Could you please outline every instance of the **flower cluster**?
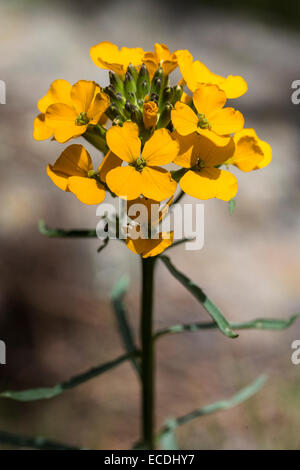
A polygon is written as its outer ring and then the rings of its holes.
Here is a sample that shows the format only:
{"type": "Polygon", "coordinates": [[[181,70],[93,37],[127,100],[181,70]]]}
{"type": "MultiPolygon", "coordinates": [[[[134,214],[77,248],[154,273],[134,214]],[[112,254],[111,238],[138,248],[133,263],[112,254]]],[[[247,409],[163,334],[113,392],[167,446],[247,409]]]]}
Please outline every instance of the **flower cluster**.
{"type": "MultiPolygon", "coordinates": [[[[171,53],[164,44],[155,44],[153,52],[146,52],[141,48],[120,48],[109,42],[103,42],[91,48],[90,57],[98,67],[109,70],[109,86],[103,87],[92,81],[81,80],[73,85],[62,79],[53,82],[48,92],[38,103],[39,114],[34,121],[34,136],[36,140],[54,139],[62,144],[81,136],[105,155],[98,168],[93,168],[92,159],[83,145],[73,144],[64,149],[54,165],[48,165],[47,172],[52,181],[62,190],[72,192],[84,204],[100,204],[108,193],[131,202],[138,200],[147,205],[151,202],[171,201],[178,184],[184,193],[202,200],[216,198],[227,201],[235,197],[238,189],[237,179],[228,169],[232,164],[245,172],[265,167],[271,161],[272,155],[270,146],[259,138],[253,129],[244,129],[244,117],[240,112],[226,105],[227,99],[238,98],[247,91],[247,84],[241,76],[223,77],[212,72],[201,61],[194,61],[192,56],[186,49],[171,53]],[[178,67],[182,77],[179,83],[171,83],[170,74],[178,67]],[[172,170],[164,167],[171,163],[181,168],[172,170]]],[[[146,239],[135,242],[128,240],[127,245],[133,251],[144,256],[154,256],[172,243],[172,234],[168,233],[155,240],[146,239]]]]}

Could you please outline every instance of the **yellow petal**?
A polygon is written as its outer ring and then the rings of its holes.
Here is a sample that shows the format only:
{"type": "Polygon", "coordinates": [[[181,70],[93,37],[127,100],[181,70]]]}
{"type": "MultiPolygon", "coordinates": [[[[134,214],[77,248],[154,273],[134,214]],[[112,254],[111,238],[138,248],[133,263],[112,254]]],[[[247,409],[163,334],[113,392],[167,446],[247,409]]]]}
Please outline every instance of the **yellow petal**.
{"type": "Polygon", "coordinates": [[[72,138],[77,137],[81,135],[86,131],[87,127],[86,125],[76,125],[75,121],[77,117],[77,113],[74,108],[64,104],[58,103],[59,104],[54,104],[48,107],[46,113],[46,125],[53,129],[55,138],[58,142],[62,143],[66,142],[72,138]]]}
{"type": "Polygon", "coordinates": [[[247,82],[245,81],[243,77],[239,76],[234,76],[230,75],[226,78],[225,78],[223,82],[219,84],[220,88],[223,89],[227,97],[227,98],[232,99],[237,98],[243,95],[247,92],[248,88],[247,82]]]}
{"type": "Polygon", "coordinates": [[[141,142],[139,138],[139,131],[138,127],[135,123],[129,122],[125,122],[123,126],[114,126],[109,129],[106,134],[106,140],[110,150],[123,160],[129,163],[133,163],[139,158],[141,149],[141,142]]]}
{"type": "Polygon", "coordinates": [[[88,112],[96,94],[100,93],[100,88],[95,82],[91,81],[80,80],[72,86],[71,95],[73,105],[78,115],[83,112],[88,113],[88,112]]]}
{"type": "MultiPolygon", "coordinates": [[[[272,161],[272,149],[270,145],[266,142],[260,139],[257,135],[256,131],[253,129],[244,129],[238,133],[234,136],[237,143],[240,137],[241,138],[244,136],[249,136],[256,140],[258,146],[262,154],[262,157],[253,168],[255,170],[264,168],[265,167],[272,161]]],[[[244,171],[247,171],[243,168],[241,168],[234,160],[235,165],[237,166],[244,171]]],[[[236,160],[235,155],[234,154],[234,159],[235,161],[236,160]]],[[[255,150],[258,151],[258,149],[255,150]]]]}
{"type": "Polygon", "coordinates": [[[47,174],[55,185],[64,191],[68,191],[68,182],[69,176],[64,173],[58,171],[54,171],[54,170],[53,166],[49,164],[47,167],[47,174]]]}
{"type": "Polygon", "coordinates": [[[227,161],[233,155],[235,148],[234,142],[230,138],[227,145],[221,147],[216,145],[214,141],[202,135],[194,134],[184,137],[174,133],[174,138],[179,142],[179,153],[174,162],[184,168],[189,168],[197,164],[198,158],[205,163],[207,167],[213,167],[221,164],[227,161]]]}
{"type": "Polygon", "coordinates": [[[226,78],[210,71],[209,68],[199,61],[193,61],[192,55],[187,51],[177,51],[176,53],[178,60],[178,64],[183,77],[188,87],[191,91],[195,91],[198,86],[203,83],[218,85],[220,89],[224,91],[227,98],[237,98],[243,95],[248,89],[246,81],[242,77],[230,75],[226,78]]]}
{"type": "Polygon", "coordinates": [[[33,128],[34,126],[33,135],[34,139],[38,141],[49,139],[53,134],[53,130],[46,125],[45,120],[45,116],[44,114],[40,114],[34,119],[33,128]]]}
{"type": "Polygon", "coordinates": [[[82,145],[74,144],[67,147],[61,154],[53,166],[53,170],[64,174],[68,176],[87,176],[88,172],[93,169],[92,161],[90,156],[86,149],[82,145]]]}
{"type": "Polygon", "coordinates": [[[164,44],[155,43],[154,48],[155,52],[158,62],[166,60],[168,60],[170,57],[171,56],[169,48],[164,44]]]}
{"type": "Polygon", "coordinates": [[[127,199],[129,200],[137,198],[142,192],[142,174],[133,167],[128,165],[129,166],[118,167],[113,169],[107,173],[106,178],[106,182],[111,191],[119,197],[123,199],[127,199]]]}
{"type": "Polygon", "coordinates": [[[177,142],[179,146],[178,154],[174,160],[174,163],[184,168],[189,168],[196,164],[198,159],[200,156],[198,151],[199,149],[197,144],[199,140],[202,141],[200,136],[196,133],[191,134],[186,136],[181,136],[177,131],[173,133],[173,137],[177,142]]]}
{"type": "Polygon", "coordinates": [[[76,195],[76,196],[82,203],[90,205],[94,204],[98,204],[102,202],[105,197],[105,193],[104,186],[100,183],[98,183],[95,179],[86,177],[77,176],[73,176],[68,179],[68,187],[71,192],[76,195]]]}
{"type": "Polygon", "coordinates": [[[227,144],[223,146],[216,146],[215,142],[203,136],[198,137],[202,140],[197,142],[198,154],[201,160],[205,163],[206,167],[214,167],[222,164],[228,160],[234,153],[235,149],[235,146],[232,138],[230,138],[227,144]]]}
{"type": "Polygon", "coordinates": [[[143,49],[139,48],[132,48],[122,47],[120,51],[117,46],[109,42],[104,41],[94,46],[90,50],[90,55],[94,63],[101,68],[108,69],[113,71],[119,75],[123,75],[126,71],[127,68],[130,63],[135,66],[141,65],[144,54],[143,49]]]}
{"type": "Polygon", "coordinates": [[[109,68],[109,62],[118,64],[119,54],[118,46],[108,41],[104,41],[90,48],[90,55],[93,61],[98,67],[106,69],[109,68]]]}
{"type": "Polygon", "coordinates": [[[217,198],[223,200],[228,201],[236,195],[238,188],[238,184],[235,176],[229,172],[215,168],[205,168],[199,172],[189,171],[181,178],[179,183],[182,190],[187,194],[198,199],[205,200],[212,198],[217,198]]]}
{"type": "Polygon", "coordinates": [[[153,52],[146,52],[144,55],[142,62],[146,65],[148,71],[150,76],[151,81],[153,77],[153,76],[157,69],[159,65],[156,56],[153,52]]]}
{"type": "Polygon", "coordinates": [[[145,197],[150,198],[156,201],[162,201],[168,198],[173,195],[176,190],[177,185],[175,181],[171,177],[170,173],[166,170],[162,168],[158,167],[148,167],[146,166],[141,173],[142,181],[142,190],[141,192],[145,197]]]}
{"type": "Polygon", "coordinates": [[[56,103],[60,103],[71,104],[71,99],[70,95],[72,87],[70,83],[65,80],[59,79],[53,82],[50,87],[47,93],[44,97],[39,100],[38,105],[38,109],[44,114],[49,106],[56,103]]]}
{"type": "Polygon", "coordinates": [[[210,130],[211,129],[205,129],[197,128],[197,133],[202,136],[205,137],[213,142],[216,146],[223,147],[229,144],[231,137],[229,136],[221,136],[214,132],[214,129],[210,130]]]}
{"type": "Polygon", "coordinates": [[[181,100],[180,101],[188,105],[190,105],[192,101],[192,96],[191,96],[186,93],[184,91],[181,97],[181,100]]]}
{"type": "Polygon", "coordinates": [[[108,107],[110,102],[109,96],[104,93],[100,92],[95,96],[95,97],[87,113],[90,120],[89,124],[97,124],[100,120],[108,107]]]}
{"type": "Polygon", "coordinates": [[[145,144],[142,154],[143,159],[148,163],[146,164],[152,166],[161,165],[165,165],[172,162],[176,156],[178,152],[178,145],[176,140],[172,139],[170,131],[163,128],[158,130],[154,131],[153,135],[145,144]]]}
{"type": "Polygon", "coordinates": [[[180,135],[189,135],[197,130],[198,121],[198,117],[190,107],[183,103],[177,102],[174,109],[171,112],[171,116],[172,122],[175,128],[180,135]]]}
{"type": "Polygon", "coordinates": [[[262,145],[260,143],[260,139],[258,138],[254,129],[243,129],[243,130],[235,134],[233,138],[235,145],[235,149],[234,153],[231,158],[228,159],[227,164],[233,164],[237,166],[241,171],[248,172],[254,170],[263,159],[264,157],[264,153],[262,145]]]}
{"type": "Polygon", "coordinates": [[[142,60],[144,55],[144,50],[141,48],[132,48],[122,47],[120,51],[121,61],[124,66],[125,69],[127,69],[128,65],[131,64],[134,66],[138,66],[142,64],[142,60]]]}
{"type": "Polygon", "coordinates": [[[174,236],[173,232],[169,233],[163,232],[159,234],[159,239],[145,239],[139,238],[135,240],[128,238],[126,240],[126,245],[133,253],[142,255],[143,258],[151,257],[156,256],[160,254],[168,247],[172,245],[174,236]]]}
{"type": "Polygon", "coordinates": [[[214,114],[218,110],[222,109],[226,102],[226,96],[224,92],[218,86],[214,85],[207,85],[202,84],[195,91],[193,95],[193,101],[196,108],[199,114],[204,114],[210,121],[210,116],[214,114]]]}
{"type": "Polygon", "coordinates": [[[101,181],[106,182],[106,177],[108,172],[117,167],[122,165],[122,160],[112,152],[110,151],[109,150],[98,169],[101,181]]]}
{"type": "Polygon", "coordinates": [[[210,119],[213,131],[220,135],[226,135],[240,131],[244,126],[244,118],[242,114],[238,111],[233,108],[226,108],[222,109],[214,114],[210,119]]]}

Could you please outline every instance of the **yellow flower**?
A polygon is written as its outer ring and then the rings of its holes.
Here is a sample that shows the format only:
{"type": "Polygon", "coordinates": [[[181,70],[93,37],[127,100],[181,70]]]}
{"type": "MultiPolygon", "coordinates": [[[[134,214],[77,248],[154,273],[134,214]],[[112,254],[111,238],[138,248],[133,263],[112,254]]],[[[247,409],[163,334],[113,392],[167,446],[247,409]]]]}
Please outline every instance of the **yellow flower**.
{"type": "Polygon", "coordinates": [[[233,155],[225,164],[232,164],[238,167],[241,171],[247,172],[258,169],[262,169],[270,163],[272,159],[272,150],[269,144],[258,137],[254,129],[243,129],[243,130],[235,134],[233,138],[235,145],[235,151],[233,155]]]}
{"type": "Polygon", "coordinates": [[[156,123],[157,123],[158,107],[156,103],[152,101],[149,101],[143,104],[143,119],[144,125],[146,129],[150,128],[155,127],[156,123]]]}
{"type": "Polygon", "coordinates": [[[126,245],[133,253],[141,255],[144,258],[156,256],[160,254],[168,247],[172,245],[174,237],[174,232],[159,232],[157,238],[151,238],[152,230],[156,228],[168,212],[168,208],[173,199],[172,197],[162,209],[157,201],[143,197],[140,197],[127,202],[127,213],[129,213],[131,207],[136,204],[139,205],[144,205],[147,212],[147,220],[141,220],[141,215],[134,216],[130,215],[130,219],[134,220],[139,217],[140,238],[130,238],[130,226],[128,229],[128,235],[125,241],[126,245]]]}
{"type": "Polygon", "coordinates": [[[45,115],[46,126],[52,129],[55,138],[59,143],[64,143],[72,138],[80,136],[86,132],[88,125],[93,125],[97,124],[107,108],[109,104],[109,98],[105,93],[101,92],[100,88],[94,81],[89,81],[81,80],[73,85],[68,95],[69,99],[69,103],[63,102],[57,102],[47,107],[45,115]]]}
{"type": "Polygon", "coordinates": [[[154,52],[145,52],[143,59],[143,63],[146,65],[151,78],[159,66],[161,65],[164,75],[169,75],[177,66],[177,61],[176,52],[170,53],[169,48],[165,45],[156,43],[154,46],[154,52]]]}
{"type": "Polygon", "coordinates": [[[207,137],[214,141],[216,145],[222,146],[227,144],[229,140],[228,135],[236,132],[242,129],[244,125],[244,119],[241,113],[230,107],[223,108],[226,102],[226,97],[225,92],[215,85],[200,85],[193,94],[193,103],[197,111],[197,115],[187,104],[181,102],[177,102],[174,109],[171,113],[173,125],[180,135],[186,136],[194,132],[207,137]]]}
{"type": "Polygon", "coordinates": [[[248,89],[246,81],[240,76],[234,76],[230,75],[226,78],[213,73],[201,62],[197,60],[193,62],[193,56],[186,50],[182,50],[180,51],[176,51],[176,55],[178,60],[178,65],[184,80],[191,91],[195,91],[201,83],[214,84],[219,86],[225,93],[228,98],[237,98],[246,93],[248,89]]]}
{"type": "Polygon", "coordinates": [[[38,108],[41,113],[35,118],[34,123],[34,127],[33,136],[36,141],[45,140],[53,136],[53,129],[47,126],[45,120],[45,113],[48,107],[49,106],[56,103],[63,103],[71,105],[70,92],[71,94],[72,85],[65,80],[59,79],[53,82],[50,87],[47,93],[44,97],[39,100],[38,104],[38,108]]]}
{"type": "Polygon", "coordinates": [[[124,76],[126,72],[128,65],[131,64],[134,66],[140,66],[143,61],[144,52],[142,48],[131,48],[123,47],[119,50],[118,46],[111,43],[112,42],[104,41],[90,48],[90,54],[91,58],[96,65],[101,68],[111,70],[117,74],[117,75],[124,76]]]}
{"type": "Polygon", "coordinates": [[[187,170],[181,178],[179,184],[182,190],[187,194],[202,200],[206,200],[212,198],[217,198],[223,200],[228,201],[236,195],[238,188],[238,184],[235,176],[229,172],[215,167],[227,161],[234,154],[234,143],[232,139],[225,147],[218,147],[210,140],[205,137],[194,134],[186,136],[182,136],[175,132],[175,136],[180,146],[179,153],[174,162],[187,170]]]}
{"type": "Polygon", "coordinates": [[[171,196],[176,191],[176,182],[172,180],[170,173],[165,169],[161,168],[156,165],[165,165],[173,161],[177,154],[178,148],[178,144],[172,138],[167,129],[160,129],[155,131],[152,136],[145,144],[141,153],[141,141],[139,138],[139,130],[137,124],[130,122],[125,122],[123,127],[117,126],[111,127],[107,132],[106,137],[107,143],[111,151],[121,159],[129,164],[114,169],[109,172],[106,177],[107,184],[111,191],[121,198],[130,200],[138,197],[142,194],[146,197],[153,199],[157,201],[161,201],[171,196]]]}
{"type": "Polygon", "coordinates": [[[120,159],[108,152],[97,172],[94,170],[91,158],[89,154],[83,146],[74,144],[66,148],[57,160],[54,165],[48,165],[47,169],[47,173],[55,185],[64,191],[71,191],[82,202],[86,204],[99,204],[105,199],[105,190],[104,183],[107,172],[120,164],[120,159]]]}

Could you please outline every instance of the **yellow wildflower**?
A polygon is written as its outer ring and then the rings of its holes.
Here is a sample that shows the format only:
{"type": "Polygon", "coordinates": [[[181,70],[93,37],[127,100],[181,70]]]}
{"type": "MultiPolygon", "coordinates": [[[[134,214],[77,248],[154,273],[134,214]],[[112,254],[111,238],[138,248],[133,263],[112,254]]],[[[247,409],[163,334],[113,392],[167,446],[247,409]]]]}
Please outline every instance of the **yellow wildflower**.
{"type": "Polygon", "coordinates": [[[234,144],[232,140],[224,147],[219,147],[206,137],[193,134],[186,136],[182,136],[175,132],[175,137],[179,144],[179,153],[173,162],[187,170],[181,178],[179,184],[182,190],[187,194],[202,200],[206,200],[212,198],[216,198],[228,201],[236,195],[238,188],[238,184],[235,176],[229,172],[215,167],[224,163],[233,155],[234,149],[234,144]]]}
{"type": "Polygon", "coordinates": [[[111,191],[121,198],[130,200],[138,197],[142,194],[146,197],[153,199],[157,201],[161,201],[171,196],[176,191],[176,182],[172,180],[170,173],[157,165],[165,165],[173,161],[177,154],[178,148],[178,144],[172,138],[168,129],[160,129],[155,131],[152,136],[145,144],[141,153],[141,141],[139,137],[139,128],[135,123],[129,122],[125,122],[123,127],[117,126],[111,127],[107,132],[106,137],[107,143],[111,151],[129,165],[113,169],[106,175],[106,182],[111,191]]]}
{"type": "Polygon", "coordinates": [[[127,202],[127,211],[130,215],[130,219],[134,220],[139,217],[139,229],[140,236],[137,238],[131,238],[130,235],[131,231],[129,226],[128,229],[128,235],[125,241],[127,246],[133,253],[141,255],[144,258],[156,256],[160,254],[168,247],[172,245],[174,237],[174,232],[159,232],[156,238],[154,238],[152,232],[166,215],[168,211],[168,208],[174,198],[171,198],[162,208],[157,201],[143,197],[140,197],[127,202]],[[147,214],[147,219],[143,221],[141,213],[139,216],[130,214],[130,208],[136,204],[145,206],[147,214]]]}
{"type": "Polygon", "coordinates": [[[110,70],[121,76],[125,75],[128,65],[131,64],[134,66],[140,66],[143,61],[144,52],[142,48],[131,48],[123,47],[119,50],[118,46],[108,41],[104,41],[90,48],[90,54],[91,58],[96,65],[101,68],[110,70]]]}
{"type": "Polygon", "coordinates": [[[229,140],[228,135],[242,129],[244,125],[244,119],[241,113],[230,107],[224,108],[226,101],[226,97],[225,92],[215,85],[200,85],[193,94],[193,103],[197,111],[197,115],[187,104],[181,102],[177,102],[174,109],[171,113],[172,122],[179,134],[185,136],[196,132],[213,140],[216,145],[226,145],[229,140]]]}
{"type": "Polygon", "coordinates": [[[258,137],[254,129],[243,129],[243,130],[235,134],[233,138],[235,145],[235,151],[233,155],[225,164],[232,164],[238,167],[241,171],[248,172],[257,169],[262,169],[270,163],[272,159],[272,150],[269,144],[258,137]]]}
{"type": "Polygon", "coordinates": [[[109,104],[109,98],[105,93],[101,92],[100,88],[94,81],[89,81],[81,80],[73,85],[67,97],[70,102],[57,102],[47,107],[45,115],[46,126],[52,129],[55,138],[58,142],[62,143],[66,142],[72,138],[80,136],[86,132],[88,125],[93,125],[97,124],[107,108],[109,104]]]}
{"type": "Polygon", "coordinates": [[[105,199],[105,190],[104,183],[107,172],[120,164],[120,160],[109,152],[96,172],[94,169],[91,158],[86,149],[82,146],[74,143],[65,149],[57,160],[54,165],[48,165],[47,169],[47,173],[55,185],[64,191],[71,191],[82,202],[86,204],[99,204],[105,199]]]}
{"type": "Polygon", "coordinates": [[[33,136],[36,141],[45,140],[53,136],[53,129],[47,126],[45,120],[45,113],[48,107],[53,104],[58,103],[64,103],[70,105],[71,103],[70,93],[71,93],[72,86],[67,80],[58,79],[53,82],[50,87],[46,95],[38,101],[38,107],[40,114],[35,118],[34,123],[34,127],[33,136]]]}
{"type": "Polygon", "coordinates": [[[164,74],[169,75],[177,66],[177,59],[176,52],[170,53],[169,48],[165,45],[156,43],[154,46],[154,52],[145,52],[143,59],[143,63],[146,65],[151,78],[159,66],[161,65],[164,74]]]}
{"type": "Polygon", "coordinates": [[[198,88],[199,84],[205,83],[218,85],[225,93],[228,98],[238,98],[247,92],[248,88],[246,81],[240,76],[234,76],[230,75],[226,78],[211,72],[203,63],[198,60],[193,62],[193,56],[186,50],[176,51],[176,54],[179,68],[185,82],[190,90],[194,92],[198,88]]]}

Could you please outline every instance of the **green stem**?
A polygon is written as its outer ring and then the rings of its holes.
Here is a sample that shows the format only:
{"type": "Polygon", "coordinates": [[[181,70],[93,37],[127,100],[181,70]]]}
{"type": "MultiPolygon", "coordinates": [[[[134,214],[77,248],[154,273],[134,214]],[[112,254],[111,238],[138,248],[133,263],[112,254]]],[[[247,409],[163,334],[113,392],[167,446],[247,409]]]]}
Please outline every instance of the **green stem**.
{"type": "Polygon", "coordinates": [[[154,274],[155,258],[142,258],[142,295],[141,328],[141,340],[142,346],[141,359],[142,399],[142,432],[143,436],[142,440],[146,449],[152,450],[155,448],[154,427],[154,353],[152,336],[153,326],[153,288],[154,274]]]}

